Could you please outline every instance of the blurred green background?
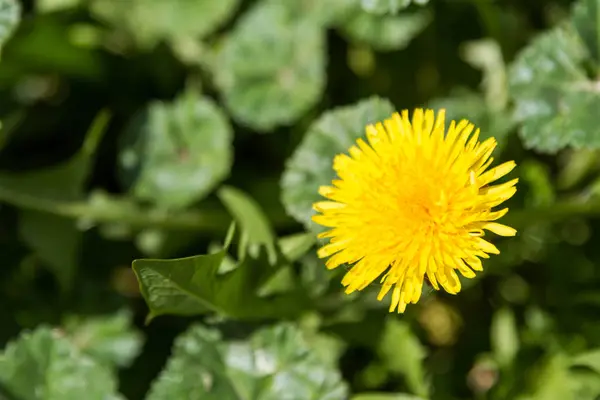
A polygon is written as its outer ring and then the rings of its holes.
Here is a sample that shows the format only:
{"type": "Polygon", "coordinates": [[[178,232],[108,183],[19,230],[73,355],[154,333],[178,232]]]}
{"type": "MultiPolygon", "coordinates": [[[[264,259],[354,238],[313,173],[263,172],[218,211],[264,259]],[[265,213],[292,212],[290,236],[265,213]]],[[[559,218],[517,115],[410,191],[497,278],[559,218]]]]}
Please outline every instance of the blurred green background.
{"type": "Polygon", "coordinates": [[[10,400],[58,399],[377,400],[455,399],[600,400],[600,247],[596,246],[600,195],[600,0],[143,0],[0,0],[0,304],[0,398],[10,400]],[[376,302],[377,284],[357,295],[345,296],[340,281],[344,269],[329,272],[316,257],[315,228],[309,221],[318,186],[332,179],[331,159],[363,134],[365,124],[385,118],[395,110],[423,107],[445,108],[452,119],[468,118],[482,128],[482,137],[497,137],[496,161],[517,160],[518,191],[503,222],[518,228],[518,237],[494,241],[502,253],[484,263],[485,273],[464,283],[457,297],[427,289],[423,298],[402,315],[387,314],[387,302],[376,302]]]}

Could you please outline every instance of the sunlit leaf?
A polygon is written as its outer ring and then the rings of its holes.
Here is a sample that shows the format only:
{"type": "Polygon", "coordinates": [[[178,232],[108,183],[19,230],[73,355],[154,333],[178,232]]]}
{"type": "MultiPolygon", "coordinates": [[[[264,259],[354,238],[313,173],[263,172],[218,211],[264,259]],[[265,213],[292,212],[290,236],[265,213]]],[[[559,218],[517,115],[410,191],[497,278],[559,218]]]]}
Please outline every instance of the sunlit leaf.
{"type": "Polygon", "coordinates": [[[81,353],[78,349],[59,333],[46,327],[40,327],[34,331],[22,333],[18,340],[10,343],[0,355],[0,383],[19,400],[115,400],[123,398],[117,393],[117,385],[110,371],[90,357],[81,353]]]}
{"type": "Polygon", "coordinates": [[[192,37],[198,39],[212,32],[226,21],[236,10],[240,0],[223,0],[219,1],[209,0],[171,0],[167,1],[143,0],[116,1],[112,0],[91,0],[91,10],[97,16],[113,24],[117,27],[127,29],[137,40],[143,46],[151,47],[161,40],[171,40],[183,37],[192,37]]]}
{"type": "Polygon", "coordinates": [[[373,97],[348,106],[342,107],[326,112],[313,123],[292,156],[287,162],[281,183],[282,189],[282,201],[288,214],[312,229],[319,229],[309,220],[313,214],[312,204],[321,198],[318,192],[319,186],[329,184],[335,176],[332,166],[332,160],[336,154],[346,152],[354,144],[355,140],[365,135],[365,125],[390,117],[394,109],[391,103],[384,99],[373,97]]]}
{"type": "Polygon", "coordinates": [[[278,0],[265,0],[275,4],[281,4],[287,7],[293,15],[301,16],[322,25],[326,27],[330,26],[334,23],[342,21],[357,10],[356,4],[357,0],[329,0],[325,2],[320,0],[288,0],[284,1],[278,0]]]}
{"type": "Polygon", "coordinates": [[[361,393],[351,397],[351,400],[427,400],[424,398],[420,397],[409,394],[395,393],[361,393]]]}
{"type": "Polygon", "coordinates": [[[573,28],[568,26],[557,28],[541,35],[520,53],[511,67],[509,76],[511,91],[515,105],[515,115],[520,124],[520,135],[526,147],[549,153],[555,152],[567,146],[578,148],[600,148],[600,127],[597,123],[596,116],[600,106],[600,90],[597,82],[590,78],[583,65],[590,60],[589,51],[573,28]]]}
{"type": "Polygon", "coordinates": [[[261,400],[282,400],[286,399],[303,400],[317,399],[322,400],[341,400],[347,398],[347,389],[341,380],[340,375],[332,366],[323,364],[313,349],[308,346],[299,331],[291,325],[280,325],[260,330],[246,341],[224,342],[218,331],[195,325],[176,340],[172,356],[165,369],[154,383],[147,400],[158,400],[178,398],[244,400],[250,399],[261,400]]]}
{"type": "Polygon", "coordinates": [[[131,192],[140,199],[152,201],[159,205],[171,208],[179,208],[187,206],[207,195],[229,172],[232,160],[232,130],[225,115],[210,99],[202,97],[190,89],[170,103],[153,102],[144,113],[139,115],[131,125],[123,142],[119,157],[119,161],[125,181],[129,184],[131,192]]]}
{"type": "Polygon", "coordinates": [[[92,317],[70,317],[65,321],[64,328],[71,341],[75,346],[95,359],[110,366],[128,367],[139,353],[143,344],[143,338],[140,332],[133,327],[132,315],[126,309],[111,315],[92,317]]]}
{"type": "Polygon", "coordinates": [[[269,131],[278,126],[291,124],[317,103],[324,88],[325,80],[325,32],[318,23],[308,18],[300,18],[281,2],[259,2],[244,15],[225,39],[216,57],[213,67],[216,83],[227,107],[235,119],[241,123],[261,131],[269,131]]]}
{"type": "Polygon", "coordinates": [[[385,15],[381,16],[372,14],[365,12],[359,12],[354,14],[343,22],[340,27],[344,35],[348,37],[351,41],[369,45],[375,49],[381,51],[389,51],[401,49],[405,47],[419,34],[427,27],[431,20],[431,15],[425,11],[416,11],[418,12],[403,13],[396,15],[385,15]]]}

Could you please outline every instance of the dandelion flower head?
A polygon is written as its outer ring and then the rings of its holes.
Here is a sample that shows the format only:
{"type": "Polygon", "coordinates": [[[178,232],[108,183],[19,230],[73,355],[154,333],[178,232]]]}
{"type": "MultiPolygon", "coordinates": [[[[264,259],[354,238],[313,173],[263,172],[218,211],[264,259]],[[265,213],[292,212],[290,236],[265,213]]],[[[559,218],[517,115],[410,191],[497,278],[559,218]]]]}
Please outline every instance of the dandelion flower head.
{"type": "Polygon", "coordinates": [[[445,110],[439,111],[416,109],[410,121],[407,109],[386,120],[366,127],[366,141],[359,138],[346,154],[337,154],[332,163],[338,177],[328,186],[319,187],[319,193],[327,199],[313,204],[317,214],[312,218],[315,222],[331,229],[320,234],[319,238],[329,238],[329,242],[318,250],[318,257],[327,258],[326,265],[330,270],[344,264],[350,266],[342,281],[347,293],[360,291],[379,278],[381,286],[378,301],[391,291],[390,311],[404,312],[407,304],[417,302],[421,296],[423,283],[426,277],[435,290],[441,286],[447,293],[456,294],[462,287],[457,273],[472,279],[477,271],[482,271],[481,259],[500,252],[495,246],[484,238],[484,230],[503,236],[514,236],[516,232],[513,228],[494,222],[507,213],[507,208],[492,210],[515,194],[517,178],[500,184],[490,185],[511,171],[517,165],[511,160],[488,170],[493,160],[491,155],[498,142],[493,138],[479,142],[479,130],[466,120],[452,121],[445,132],[445,110]]]}

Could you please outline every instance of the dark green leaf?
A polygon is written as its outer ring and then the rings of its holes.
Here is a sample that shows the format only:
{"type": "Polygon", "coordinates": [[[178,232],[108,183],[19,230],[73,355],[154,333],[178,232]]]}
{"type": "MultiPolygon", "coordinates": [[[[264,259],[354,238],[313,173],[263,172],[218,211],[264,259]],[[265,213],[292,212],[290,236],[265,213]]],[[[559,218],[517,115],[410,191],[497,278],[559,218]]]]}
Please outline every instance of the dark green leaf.
{"type": "Polygon", "coordinates": [[[219,332],[196,325],[176,340],[172,358],[151,389],[148,400],[158,400],[180,398],[226,400],[313,400],[341,400],[347,398],[347,390],[338,373],[332,366],[324,365],[313,349],[308,347],[300,332],[291,325],[281,325],[256,332],[248,341],[227,343],[222,341],[219,332]]]}
{"type": "Polygon", "coordinates": [[[425,349],[408,324],[393,318],[388,318],[383,335],[383,337],[378,347],[378,352],[386,365],[390,371],[403,374],[411,391],[418,396],[427,397],[429,393],[429,385],[426,378],[423,363],[426,354],[425,349]]]}
{"type": "Polygon", "coordinates": [[[142,333],[133,327],[131,312],[123,310],[111,315],[95,317],[70,317],[65,322],[64,327],[72,343],[81,350],[97,360],[110,366],[128,367],[139,353],[143,344],[142,333]]]}
{"type": "Polygon", "coordinates": [[[227,36],[218,52],[213,68],[216,82],[226,105],[236,120],[255,129],[262,131],[270,131],[278,126],[291,124],[316,104],[322,93],[325,83],[325,32],[317,22],[307,18],[300,18],[281,2],[259,2],[240,19],[232,32],[227,36]]]}
{"type": "Polygon", "coordinates": [[[45,327],[40,327],[34,331],[23,333],[17,341],[8,344],[4,351],[0,356],[0,383],[20,400],[115,400],[123,398],[117,393],[115,380],[109,370],[82,353],[58,332],[45,327]]]}
{"type": "Polygon", "coordinates": [[[138,198],[152,201],[162,206],[173,208],[185,207],[207,195],[230,172],[232,153],[231,145],[232,131],[226,117],[212,101],[189,90],[171,103],[156,102],[150,105],[143,115],[139,115],[128,131],[120,153],[119,160],[125,179],[131,186],[130,190],[138,198]]]}
{"type": "MultiPolygon", "coordinates": [[[[18,206],[24,206],[23,201],[45,206],[50,210],[57,209],[63,201],[80,200],[83,196],[83,189],[94,159],[94,154],[109,121],[109,113],[101,112],[94,121],[79,152],[62,164],[37,171],[22,173],[0,173],[0,199],[18,206]]],[[[81,234],[75,225],[75,221],[46,212],[25,209],[20,212],[19,233],[26,244],[32,248],[38,257],[50,267],[63,289],[68,290],[73,280],[78,261],[78,256],[81,234]]]]}
{"type": "Polygon", "coordinates": [[[287,260],[281,260],[272,266],[263,250],[256,256],[248,255],[232,270],[219,275],[220,267],[226,255],[233,233],[231,229],[222,251],[211,254],[171,260],[160,260],[142,259],[133,261],[133,267],[140,285],[142,293],[150,309],[149,320],[161,314],[194,315],[213,311],[222,315],[236,318],[257,319],[295,315],[307,305],[303,294],[296,286],[292,292],[281,295],[265,297],[260,296],[258,292],[268,281],[286,265],[287,260]]]}
{"type": "Polygon", "coordinates": [[[332,168],[333,159],[336,154],[345,152],[354,144],[355,140],[364,135],[366,125],[382,120],[391,116],[394,109],[391,103],[384,99],[373,97],[349,106],[341,107],[325,113],[316,121],[312,124],[301,143],[288,161],[282,179],[282,201],[288,214],[311,229],[318,229],[311,221],[311,217],[314,213],[312,209],[312,204],[321,198],[318,192],[319,186],[329,184],[336,174],[332,168]]]}
{"type": "Polygon", "coordinates": [[[572,28],[561,27],[547,33],[542,34],[520,53],[511,68],[509,76],[512,95],[515,103],[515,115],[521,125],[520,133],[526,147],[549,153],[555,152],[567,146],[578,148],[600,148],[600,127],[597,123],[596,116],[600,106],[600,92],[598,83],[589,78],[581,65],[590,58],[580,38],[572,28]]]}
{"type": "Polygon", "coordinates": [[[21,15],[21,3],[17,0],[0,0],[0,48],[8,40],[15,30],[19,23],[21,15]]]}
{"type": "Polygon", "coordinates": [[[404,48],[419,34],[427,27],[431,20],[431,15],[425,11],[417,11],[419,12],[405,13],[397,15],[384,15],[382,16],[371,14],[367,12],[359,12],[348,18],[341,25],[341,31],[352,41],[366,44],[379,51],[387,51],[398,50],[404,48]]]}

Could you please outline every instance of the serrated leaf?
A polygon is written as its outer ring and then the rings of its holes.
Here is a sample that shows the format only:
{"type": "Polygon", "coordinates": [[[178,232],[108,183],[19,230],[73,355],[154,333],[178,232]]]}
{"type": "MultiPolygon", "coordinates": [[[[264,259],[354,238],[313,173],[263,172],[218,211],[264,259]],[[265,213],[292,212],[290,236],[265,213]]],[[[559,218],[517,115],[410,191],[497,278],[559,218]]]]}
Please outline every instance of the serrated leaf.
{"type": "Polygon", "coordinates": [[[343,34],[352,41],[371,46],[373,49],[381,51],[390,51],[403,49],[419,34],[427,27],[431,20],[431,16],[429,12],[425,11],[419,11],[408,13],[402,13],[398,15],[376,15],[365,12],[359,12],[348,18],[341,24],[340,28],[343,34]]]}
{"type": "Polygon", "coordinates": [[[232,130],[224,113],[210,99],[202,97],[193,91],[189,90],[170,103],[154,102],[134,120],[127,132],[119,154],[119,163],[124,179],[130,187],[130,192],[139,199],[147,200],[168,208],[180,208],[185,207],[203,198],[229,173],[232,161],[232,130]]]}
{"type": "Polygon", "coordinates": [[[22,333],[18,340],[9,343],[0,357],[0,381],[5,388],[20,400],[103,400],[115,400],[123,398],[117,393],[117,385],[110,371],[96,362],[91,358],[79,352],[76,347],[58,333],[46,327],[40,327],[34,331],[22,333]]]}
{"type": "Polygon", "coordinates": [[[429,393],[429,385],[425,376],[425,370],[423,364],[426,352],[424,347],[416,336],[411,330],[408,324],[393,318],[389,318],[386,323],[382,339],[378,346],[377,350],[384,363],[390,371],[404,375],[408,386],[413,393],[419,396],[427,397],[429,393]]]}
{"type": "Polygon", "coordinates": [[[519,340],[514,313],[509,309],[501,309],[494,314],[491,325],[491,345],[495,360],[501,367],[508,368],[513,362],[519,350],[519,340]]]}
{"type": "Polygon", "coordinates": [[[347,151],[354,143],[356,139],[365,135],[365,128],[367,124],[376,122],[388,118],[392,115],[394,108],[388,100],[373,97],[348,106],[342,107],[325,112],[309,128],[302,141],[288,161],[281,181],[282,191],[282,201],[287,213],[306,226],[314,230],[319,229],[316,225],[311,223],[311,216],[315,213],[312,209],[312,204],[321,198],[318,192],[319,186],[329,184],[336,174],[332,168],[332,161],[335,155],[347,151]]]}
{"type": "Polygon", "coordinates": [[[0,0],[0,49],[7,41],[16,29],[19,23],[21,15],[21,3],[17,0],[0,0]]]}
{"type": "Polygon", "coordinates": [[[278,251],[278,261],[272,266],[267,255],[261,248],[257,255],[248,255],[225,273],[219,273],[221,265],[226,256],[233,233],[231,229],[222,251],[216,253],[185,258],[166,260],[141,259],[133,261],[133,268],[139,282],[142,294],[150,309],[148,320],[163,314],[186,315],[195,315],[213,311],[225,316],[247,319],[257,319],[297,315],[306,305],[305,295],[296,287],[284,294],[272,296],[261,296],[258,291],[286,266],[287,260],[281,259],[278,251]]]}
{"type": "Polygon", "coordinates": [[[597,112],[600,108],[600,86],[588,77],[582,66],[589,58],[589,54],[576,32],[571,27],[560,27],[552,31],[542,34],[518,55],[509,72],[510,89],[514,100],[516,118],[521,123],[520,134],[525,146],[542,152],[553,153],[567,146],[578,148],[600,148],[600,128],[596,120],[597,112]]]}
{"type": "Polygon", "coordinates": [[[217,54],[213,69],[216,84],[232,116],[239,122],[260,131],[270,131],[278,126],[291,124],[317,103],[324,89],[326,72],[325,51],[325,33],[320,24],[308,18],[300,18],[281,2],[258,2],[238,22],[231,33],[225,38],[217,54]]]}
{"type": "MultiPolygon", "coordinates": [[[[72,158],[60,164],[32,172],[16,173],[0,173],[0,199],[20,207],[24,203],[47,205],[49,209],[60,207],[60,202],[83,199],[83,189],[91,168],[96,149],[105,131],[110,117],[107,112],[100,112],[90,127],[82,147],[72,158]]],[[[22,239],[51,270],[64,290],[68,290],[72,283],[77,265],[81,235],[73,220],[45,212],[24,209],[20,211],[19,232],[22,239]]]]}
{"type": "Polygon", "coordinates": [[[144,0],[115,1],[111,0],[93,0],[91,4],[91,11],[98,17],[118,27],[127,29],[143,47],[151,47],[161,40],[176,40],[183,37],[201,38],[211,33],[229,19],[237,9],[240,0],[223,0],[219,1],[209,0],[172,0],[168,1],[144,0]]]}
{"type": "Polygon", "coordinates": [[[72,343],[78,348],[100,362],[109,366],[128,367],[140,352],[144,341],[142,333],[133,327],[131,312],[123,310],[111,315],[92,317],[69,317],[64,324],[64,328],[72,343]]]}
{"type": "Polygon", "coordinates": [[[191,328],[176,340],[172,356],[166,368],[152,386],[148,400],[158,400],[178,398],[189,398],[241,400],[308,400],[312,399],[327,400],[341,400],[346,398],[347,390],[341,379],[340,374],[331,366],[322,363],[320,359],[306,343],[297,329],[287,323],[278,326],[261,329],[246,341],[224,342],[218,331],[197,325],[191,328]]]}
{"type": "Polygon", "coordinates": [[[427,4],[429,0],[359,0],[362,10],[370,13],[379,15],[386,14],[396,14],[400,11],[406,8],[412,4],[421,5],[427,4]]]}

